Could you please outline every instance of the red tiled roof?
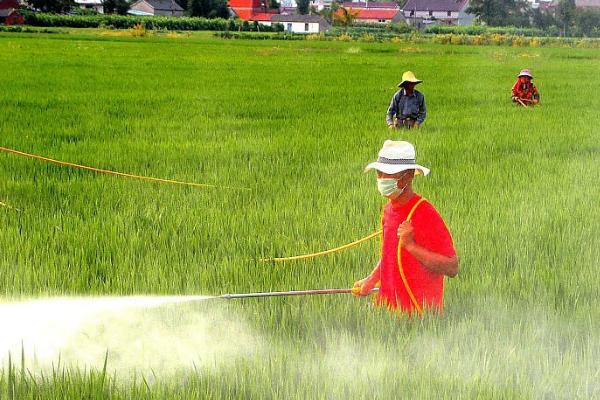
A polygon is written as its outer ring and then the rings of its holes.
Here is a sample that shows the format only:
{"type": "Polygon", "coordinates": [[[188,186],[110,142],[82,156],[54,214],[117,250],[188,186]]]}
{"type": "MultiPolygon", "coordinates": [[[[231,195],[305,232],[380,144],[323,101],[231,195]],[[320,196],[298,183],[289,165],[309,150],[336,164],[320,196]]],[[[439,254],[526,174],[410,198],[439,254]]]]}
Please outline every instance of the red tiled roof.
{"type": "Polygon", "coordinates": [[[359,9],[358,12],[359,12],[356,18],[359,20],[364,19],[375,20],[373,19],[382,20],[390,20],[394,18],[399,12],[399,10],[388,10],[366,9],[359,9]]]}
{"type": "Polygon", "coordinates": [[[394,2],[374,2],[368,1],[370,2],[344,2],[342,6],[346,8],[361,9],[400,9],[398,3],[394,2]]]}
{"type": "Polygon", "coordinates": [[[259,0],[228,0],[228,3],[229,7],[234,8],[246,8],[244,9],[260,8],[261,6],[261,1],[259,0]]]}
{"type": "Polygon", "coordinates": [[[250,21],[271,21],[271,17],[277,13],[276,11],[272,12],[258,12],[252,9],[248,9],[234,8],[232,7],[233,10],[238,17],[243,20],[250,21]]]}
{"type": "Polygon", "coordinates": [[[0,0],[0,9],[17,9],[19,8],[19,4],[17,0],[0,0]]]}

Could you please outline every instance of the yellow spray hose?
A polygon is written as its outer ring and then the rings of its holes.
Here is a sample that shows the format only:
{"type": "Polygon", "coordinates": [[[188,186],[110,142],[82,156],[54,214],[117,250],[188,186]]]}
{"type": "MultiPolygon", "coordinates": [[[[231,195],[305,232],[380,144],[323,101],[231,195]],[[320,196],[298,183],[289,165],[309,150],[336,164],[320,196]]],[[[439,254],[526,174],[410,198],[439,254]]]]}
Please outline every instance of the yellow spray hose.
{"type": "Polygon", "coordinates": [[[261,262],[283,262],[287,261],[308,259],[326,255],[345,250],[358,245],[382,234],[382,229],[367,236],[350,243],[328,250],[314,253],[296,256],[277,258],[272,258],[260,259],[261,262]]]}
{"type": "Polygon", "coordinates": [[[90,171],[98,173],[146,181],[163,183],[189,186],[203,188],[219,188],[241,190],[252,190],[248,188],[240,188],[207,184],[192,183],[173,180],[142,176],[119,172],[103,169],[86,166],[57,160],[33,154],[31,154],[8,148],[0,147],[0,151],[25,157],[39,160],[63,166],[90,171]]]}
{"type": "MultiPolygon", "coordinates": [[[[380,230],[367,236],[355,241],[332,249],[310,254],[289,257],[275,258],[261,259],[262,262],[283,262],[287,261],[308,259],[326,255],[345,250],[358,245],[382,234],[383,230],[380,230]]],[[[401,252],[402,244],[398,243],[397,260],[400,276],[412,302],[420,317],[424,314],[421,306],[416,299],[409,285],[403,270],[401,258],[401,252]]],[[[405,221],[410,221],[417,208],[426,199],[420,198],[411,209],[405,221]]]]}
{"type": "MultiPolygon", "coordinates": [[[[404,273],[402,263],[401,255],[402,243],[399,242],[397,252],[397,262],[399,271],[406,290],[408,293],[412,303],[417,311],[417,312],[421,318],[423,315],[423,311],[421,306],[416,299],[409,285],[404,273]]],[[[406,222],[410,221],[414,213],[417,208],[425,199],[421,197],[415,204],[410,211],[405,221],[406,222]]]]}

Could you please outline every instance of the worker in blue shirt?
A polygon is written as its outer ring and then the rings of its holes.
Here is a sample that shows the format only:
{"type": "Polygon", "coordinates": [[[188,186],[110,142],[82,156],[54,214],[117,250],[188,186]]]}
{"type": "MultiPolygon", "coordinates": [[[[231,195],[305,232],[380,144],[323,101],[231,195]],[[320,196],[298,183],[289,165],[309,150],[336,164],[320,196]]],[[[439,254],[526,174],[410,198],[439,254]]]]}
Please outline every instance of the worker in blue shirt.
{"type": "Polygon", "coordinates": [[[403,128],[417,128],[423,123],[426,117],[426,107],[424,97],[422,93],[414,89],[417,84],[423,82],[417,78],[412,71],[406,71],[402,76],[402,80],[398,86],[401,88],[393,97],[387,112],[386,121],[390,129],[403,128]]]}

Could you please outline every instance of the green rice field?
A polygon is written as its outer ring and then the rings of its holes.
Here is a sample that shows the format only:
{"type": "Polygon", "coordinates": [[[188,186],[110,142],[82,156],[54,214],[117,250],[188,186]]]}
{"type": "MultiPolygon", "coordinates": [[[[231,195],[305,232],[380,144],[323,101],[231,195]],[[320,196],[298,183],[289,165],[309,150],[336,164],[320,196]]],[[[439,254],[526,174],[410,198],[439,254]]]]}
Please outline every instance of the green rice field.
{"type": "MultiPolygon", "coordinates": [[[[187,358],[175,353],[151,373],[135,371],[139,364],[108,346],[87,364],[73,365],[58,358],[48,369],[21,354],[1,355],[0,399],[205,399],[600,399],[600,74],[600,50],[583,49],[318,41],[223,40],[204,33],[187,37],[118,37],[86,32],[63,34],[0,34],[0,68],[4,77],[0,94],[0,146],[69,162],[133,174],[220,186],[200,188],[145,182],[67,168],[0,152],[0,256],[0,303],[69,296],[198,295],[348,287],[371,271],[380,254],[377,240],[331,256],[282,264],[264,263],[259,259],[311,253],[351,242],[377,230],[384,200],[377,191],[374,175],[362,173],[386,139],[406,140],[416,145],[418,162],[433,170],[429,176],[415,178],[415,190],[435,204],[451,230],[460,260],[460,275],[445,282],[445,316],[407,319],[370,306],[370,301],[346,295],[200,302],[163,308],[152,314],[152,325],[129,326],[119,319],[110,330],[116,347],[133,346],[140,337],[135,330],[165,323],[170,333],[199,324],[220,346],[205,344],[191,332],[160,338],[172,344],[193,343],[184,347],[187,358]],[[417,88],[425,94],[429,115],[420,130],[389,131],[384,116],[403,71],[412,70],[424,82],[417,88]],[[543,103],[535,109],[518,108],[510,103],[510,90],[520,69],[531,68],[543,103]]],[[[86,341],[79,337],[73,347],[85,353],[86,341]]],[[[0,330],[9,329],[15,320],[0,320],[0,330]]],[[[149,358],[164,359],[158,350],[149,358]]]]}

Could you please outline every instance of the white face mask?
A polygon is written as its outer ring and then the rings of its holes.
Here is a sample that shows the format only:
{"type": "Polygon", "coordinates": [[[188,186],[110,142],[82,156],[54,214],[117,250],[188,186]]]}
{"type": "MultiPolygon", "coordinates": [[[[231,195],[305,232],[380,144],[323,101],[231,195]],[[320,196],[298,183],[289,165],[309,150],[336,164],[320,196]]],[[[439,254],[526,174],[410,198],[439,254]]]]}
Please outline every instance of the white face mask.
{"type": "Polygon", "coordinates": [[[389,197],[395,195],[400,195],[405,189],[407,185],[400,189],[397,184],[398,180],[393,178],[377,178],[377,185],[378,189],[382,196],[389,197]]]}

